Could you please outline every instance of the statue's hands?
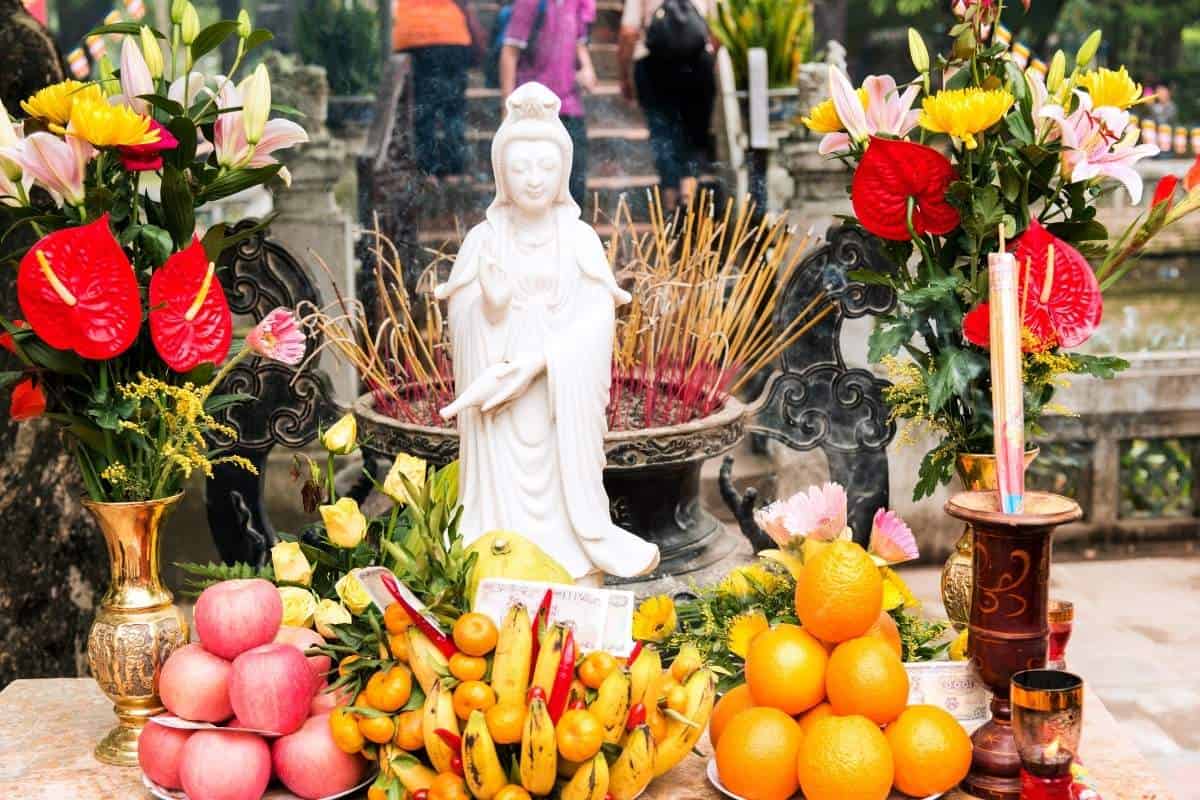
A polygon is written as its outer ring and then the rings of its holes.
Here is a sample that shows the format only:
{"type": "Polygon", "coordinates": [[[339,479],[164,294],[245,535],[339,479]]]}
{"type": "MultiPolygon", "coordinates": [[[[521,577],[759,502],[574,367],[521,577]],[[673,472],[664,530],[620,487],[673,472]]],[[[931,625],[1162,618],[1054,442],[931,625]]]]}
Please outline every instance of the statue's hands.
{"type": "Polygon", "coordinates": [[[482,413],[487,413],[507,403],[524,393],[532,382],[545,368],[545,359],[540,355],[525,355],[510,364],[513,370],[502,376],[496,389],[485,401],[481,407],[482,413]]]}
{"type": "Polygon", "coordinates": [[[512,286],[507,274],[489,247],[480,255],[479,278],[486,311],[493,322],[499,321],[506,314],[512,298],[512,286]]]}
{"type": "Polygon", "coordinates": [[[451,404],[440,410],[440,415],[447,420],[453,419],[465,408],[479,407],[501,390],[505,378],[517,371],[518,365],[510,362],[504,362],[490,367],[477,377],[451,404]]]}

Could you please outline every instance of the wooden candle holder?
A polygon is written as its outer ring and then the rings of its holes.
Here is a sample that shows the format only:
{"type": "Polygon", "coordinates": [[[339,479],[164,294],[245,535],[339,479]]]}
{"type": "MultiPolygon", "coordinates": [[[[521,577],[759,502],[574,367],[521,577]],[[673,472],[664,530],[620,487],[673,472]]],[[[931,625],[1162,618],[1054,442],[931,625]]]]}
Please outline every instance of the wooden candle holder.
{"type": "Polygon", "coordinates": [[[971,659],[980,676],[993,693],[991,705],[992,719],[979,728],[972,737],[974,748],[971,772],[961,785],[964,790],[984,800],[1019,800],[1021,789],[1020,773],[1021,765],[1011,727],[1010,682],[1014,673],[1045,666],[1049,632],[1047,623],[1048,583],[1053,529],[1082,518],[1082,510],[1072,499],[1048,493],[1028,492],[1025,496],[1025,514],[1012,516],[1002,514],[996,492],[967,492],[955,496],[945,505],[946,514],[969,523],[974,528],[973,587],[969,621],[971,659]]]}

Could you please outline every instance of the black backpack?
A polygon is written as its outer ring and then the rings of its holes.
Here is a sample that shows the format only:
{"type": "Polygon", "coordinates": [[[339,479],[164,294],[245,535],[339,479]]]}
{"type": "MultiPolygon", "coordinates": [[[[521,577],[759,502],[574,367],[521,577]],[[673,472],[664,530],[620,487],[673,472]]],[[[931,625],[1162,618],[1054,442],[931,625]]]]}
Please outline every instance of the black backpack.
{"type": "Polygon", "coordinates": [[[654,13],[645,33],[645,44],[651,56],[661,61],[685,62],[694,60],[706,49],[709,39],[709,29],[707,23],[690,0],[663,0],[662,4],[654,13]]]}

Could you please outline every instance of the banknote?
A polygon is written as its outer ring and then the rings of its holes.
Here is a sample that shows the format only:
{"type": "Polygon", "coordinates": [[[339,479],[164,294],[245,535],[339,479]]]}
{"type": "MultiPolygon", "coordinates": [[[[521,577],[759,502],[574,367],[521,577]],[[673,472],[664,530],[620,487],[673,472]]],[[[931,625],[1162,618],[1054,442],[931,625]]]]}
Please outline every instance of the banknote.
{"type": "Polygon", "coordinates": [[[480,582],[474,603],[474,610],[488,615],[499,625],[510,607],[517,602],[524,604],[532,616],[537,610],[548,588],[553,592],[549,619],[551,623],[562,621],[572,623],[577,646],[581,651],[604,650],[621,657],[627,656],[633,647],[632,632],[632,617],[635,604],[634,592],[499,578],[486,578],[480,582]]]}

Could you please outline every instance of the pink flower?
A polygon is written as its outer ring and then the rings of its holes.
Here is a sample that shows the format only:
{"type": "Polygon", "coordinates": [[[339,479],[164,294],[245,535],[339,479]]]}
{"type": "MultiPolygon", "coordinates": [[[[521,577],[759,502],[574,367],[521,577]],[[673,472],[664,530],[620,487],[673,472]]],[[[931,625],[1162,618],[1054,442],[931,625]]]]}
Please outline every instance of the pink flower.
{"type": "MultiPolygon", "coordinates": [[[[277,151],[308,141],[308,135],[300,125],[286,119],[271,119],[266,124],[262,136],[257,145],[250,146],[246,134],[243,112],[239,110],[220,114],[214,124],[214,143],[218,164],[231,168],[258,168],[279,163],[273,154],[277,151]]],[[[218,108],[242,108],[242,91],[226,80],[217,96],[218,108]]],[[[289,178],[282,169],[281,174],[287,182],[289,178]]]]}
{"type": "Polygon", "coordinates": [[[916,559],[919,553],[915,538],[910,528],[893,510],[878,509],[875,514],[867,552],[888,564],[895,564],[916,559]]]}
{"type": "Polygon", "coordinates": [[[158,141],[148,144],[120,147],[119,153],[123,166],[130,171],[155,171],[163,167],[163,153],[175,149],[179,143],[166,127],[155,120],[151,120],[151,128],[159,133],[158,141]]]}
{"type": "Polygon", "coordinates": [[[299,364],[305,354],[305,337],[293,312],[289,309],[280,307],[273,310],[247,335],[246,346],[250,351],[259,356],[293,366],[299,364]]]}
{"type": "Polygon", "coordinates": [[[1061,105],[1045,105],[1040,116],[1057,122],[1063,145],[1063,170],[1071,182],[1087,181],[1097,177],[1106,176],[1121,182],[1129,193],[1132,203],[1140,204],[1144,182],[1134,166],[1140,159],[1159,154],[1159,147],[1147,144],[1135,144],[1140,135],[1137,127],[1130,127],[1130,113],[1112,106],[1093,108],[1091,99],[1087,92],[1076,92],[1079,102],[1079,108],[1068,116],[1061,105]]]}
{"type": "Polygon", "coordinates": [[[140,96],[155,93],[154,81],[144,56],[137,42],[137,37],[127,36],[124,40],[120,57],[121,68],[120,81],[123,94],[123,102],[138,114],[147,115],[148,105],[140,96]]]}
{"type": "Polygon", "coordinates": [[[755,512],[756,520],[774,541],[782,546],[796,538],[811,538],[823,541],[832,541],[839,538],[846,529],[848,501],[844,488],[835,483],[827,483],[821,487],[813,486],[806,492],[800,492],[786,500],[773,503],[755,512]]]}
{"type": "Polygon", "coordinates": [[[832,65],[829,71],[831,95],[839,117],[847,130],[825,134],[819,146],[819,152],[823,155],[848,149],[853,141],[865,141],[871,136],[882,133],[902,138],[916,126],[920,113],[911,109],[919,92],[919,87],[911,84],[900,94],[895,79],[889,75],[867,77],[862,85],[866,95],[866,107],[844,73],[832,65]]]}
{"type": "Polygon", "coordinates": [[[84,140],[71,136],[62,139],[47,132],[37,132],[25,138],[17,148],[18,160],[25,171],[52,196],[57,204],[82,205],[85,198],[84,184],[87,164],[95,155],[95,149],[84,140]]]}

